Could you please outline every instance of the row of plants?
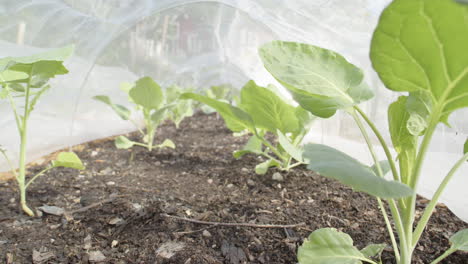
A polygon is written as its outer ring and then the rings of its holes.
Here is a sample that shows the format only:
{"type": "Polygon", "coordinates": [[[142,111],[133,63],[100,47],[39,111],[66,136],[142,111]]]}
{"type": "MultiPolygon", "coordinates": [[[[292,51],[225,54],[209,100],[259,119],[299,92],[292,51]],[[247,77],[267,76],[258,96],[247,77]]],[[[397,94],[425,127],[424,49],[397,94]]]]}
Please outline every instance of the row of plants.
{"type": "MultiPolygon", "coordinates": [[[[422,168],[432,139],[439,123],[449,125],[449,115],[456,110],[468,107],[468,55],[465,51],[468,40],[468,7],[452,0],[394,0],[383,12],[371,42],[371,63],[388,90],[400,93],[398,99],[388,106],[388,121],[391,143],[398,156],[393,155],[380,130],[358,105],[373,98],[375,92],[366,84],[363,71],[336,52],[312,45],[285,41],[273,41],[262,46],[259,51],[265,68],[292,95],[292,100],[286,99],[274,85],[263,87],[250,80],[237,94],[227,86],[213,86],[202,94],[175,86],[163,89],[149,77],[144,77],[133,83],[121,84],[121,90],[127,94],[133,109],[114,103],[107,95],[97,95],[94,99],[107,104],[124,120],[134,123],[143,138],[138,142],[119,135],[115,140],[116,147],[126,149],[136,146],[144,147],[151,151],[155,148],[176,148],[170,138],[155,144],[156,129],[164,120],[171,120],[178,126],[182,119],[192,115],[195,107],[207,112],[216,111],[235,135],[250,135],[246,145],[233,153],[234,159],[250,154],[264,157],[264,161],[255,167],[256,174],[265,174],[272,166],[284,172],[304,164],[311,170],[375,197],[382,214],[398,264],[411,264],[413,253],[442,193],[456,172],[468,159],[468,140],[460,149],[460,158],[446,175],[419,219],[416,215],[416,191],[422,179],[422,168]],[[352,117],[360,131],[374,162],[371,167],[338,150],[325,145],[309,143],[304,145],[303,140],[315,119],[333,117],[340,110],[352,117]],[[385,154],[385,160],[380,160],[375,151],[371,133],[376,137],[385,154]],[[137,117],[143,117],[144,127],[140,127],[137,117]]],[[[54,167],[85,168],[75,153],[63,152],[46,168],[26,181],[26,155],[27,121],[39,97],[49,89],[48,81],[53,77],[68,73],[62,62],[72,53],[72,46],[30,57],[0,59],[0,98],[8,100],[16,120],[21,140],[19,170],[9,163],[18,183],[22,209],[29,215],[35,215],[26,203],[26,188],[38,177],[54,167]]],[[[354,246],[350,236],[331,227],[314,231],[298,250],[298,259],[301,264],[360,263],[379,263],[385,244],[372,244],[360,250],[354,246]]],[[[451,247],[431,263],[437,263],[457,250],[468,250],[468,229],[457,232],[450,240],[451,247]]],[[[0,149],[1,153],[10,161],[4,149],[0,149]]]]}

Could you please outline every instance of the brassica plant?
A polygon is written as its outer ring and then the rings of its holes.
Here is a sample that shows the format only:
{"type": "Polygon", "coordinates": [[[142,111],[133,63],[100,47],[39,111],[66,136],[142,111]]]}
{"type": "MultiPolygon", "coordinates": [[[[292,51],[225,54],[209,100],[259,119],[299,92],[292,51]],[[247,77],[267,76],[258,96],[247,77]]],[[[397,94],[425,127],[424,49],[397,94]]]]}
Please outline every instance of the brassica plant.
{"type": "MultiPolygon", "coordinates": [[[[466,143],[460,158],[441,182],[432,199],[416,223],[416,192],[419,182],[423,180],[421,171],[432,138],[439,123],[448,124],[450,114],[455,110],[468,107],[468,6],[459,4],[452,0],[394,0],[383,12],[372,39],[370,56],[374,68],[387,88],[393,91],[404,93],[388,107],[388,120],[391,139],[398,156],[394,157],[390,151],[389,145],[384,139],[376,126],[358,105],[374,96],[364,81],[363,72],[335,52],[311,45],[277,41],[267,44],[261,48],[260,54],[267,70],[290,91],[296,101],[305,109],[322,118],[332,117],[339,109],[351,115],[361,132],[375,163],[371,168],[344,153],[325,145],[309,144],[305,145],[304,158],[311,162],[307,167],[326,177],[335,179],[353,188],[376,197],[387,227],[398,264],[410,264],[414,250],[432,214],[441,194],[455,173],[468,159],[466,143]],[[386,160],[380,161],[375,153],[368,129],[374,133],[385,152],[386,160]],[[396,239],[390,219],[383,204],[384,199],[388,204],[398,237],[396,239]],[[390,171],[393,180],[388,180],[384,177],[390,171]]],[[[331,228],[315,230],[299,249],[298,256],[300,264],[363,263],[378,263],[375,257],[380,254],[384,247],[380,245],[372,245],[359,251],[355,246],[350,236],[331,228]]],[[[437,263],[457,250],[468,250],[468,228],[457,233],[450,239],[451,247],[431,263],[437,263]]]]}
{"type": "Polygon", "coordinates": [[[26,57],[9,57],[0,59],[0,98],[8,101],[13,112],[20,138],[19,168],[16,170],[5,149],[0,146],[0,152],[7,162],[11,170],[17,181],[20,194],[20,203],[22,210],[30,216],[34,216],[34,212],[28,207],[27,203],[26,190],[39,176],[43,175],[52,168],[61,167],[73,168],[81,170],[85,168],[77,155],[72,152],[62,152],[57,157],[49,166],[27,180],[26,159],[26,152],[28,132],[28,121],[39,99],[44,93],[50,89],[49,80],[53,78],[57,75],[63,75],[69,72],[63,65],[63,61],[72,54],[73,50],[72,46],[62,48],[47,52],[26,57]]]}
{"type": "MultiPolygon", "coordinates": [[[[237,98],[234,94],[235,89],[229,84],[220,84],[222,85],[218,85],[212,86],[204,91],[204,95],[212,99],[213,99],[227,103],[231,103],[237,98]]],[[[201,104],[200,108],[205,114],[209,114],[217,111],[213,108],[205,104],[201,104]]]]}
{"type": "Polygon", "coordinates": [[[167,119],[172,121],[175,125],[177,129],[184,118],[193,116],[194,112],[194,102],[191,100],[179,100],[180,96],[184,93],[193,91],[193,89],[184,89],[177,85],[173,85],[165,89],[166,94],[165,99],[167,105],[174,104],[167,112],[167,119]]]}
{"type": "Polygon", "coordinates": [[[120,149],[128,149],[134,146],[141,146],[147,148],[149,152],[154,148],[162,148],[166,147],[171,148],[175,148],[175,144],[170,139],[166,139],[160,144],[154,145],[155,134],[158,127],[167,117],[168,112],[175,106],[175,104],[166,102],[162,89],[151,77],[143,77],[136,81],[135,84],[123,84],[120,89],[128,94],[129,101],[135,104],[135,109],[143,114],[145,130],[144,130],[139,127],[135,120],[132,119],[132,112],[124,106],[119,104],[114,104],[108,96],[102,95],[95,96],[93,98],[106,104],[112,108],[119,116],[123,120],[131,121],[138,129],[143,138],[143,142],[139,142],[133,141],[124,136],[118,136],[115,140],[115,146],[120,149]]]}
{"type": "Polygon", "coordinates": [[[224,119],[227,127],[232,131],[237,133],[246,131],[252,135],[242,150],[234,151],[234,158],[239,158],[248,153],[264,156],[267,160],[256,166],[255,170],[257,174],[265,174],[270,167],[276,167],[285,171],[305,163],[302,157],[302,149],[300,145],[314,117],[300,106],[294,107],[286,102],[271,89],[259,86],[253,81],[249,81],[241,90],[239,106],[235,106],[220,100],[216,100],[207,96],[191,93],[183,94],[181,98],[192,99],[203,103],[216,110],[224,119]],[[266,136],[268,132],[276,136],[278,142],[270,142],[266,136]]]}

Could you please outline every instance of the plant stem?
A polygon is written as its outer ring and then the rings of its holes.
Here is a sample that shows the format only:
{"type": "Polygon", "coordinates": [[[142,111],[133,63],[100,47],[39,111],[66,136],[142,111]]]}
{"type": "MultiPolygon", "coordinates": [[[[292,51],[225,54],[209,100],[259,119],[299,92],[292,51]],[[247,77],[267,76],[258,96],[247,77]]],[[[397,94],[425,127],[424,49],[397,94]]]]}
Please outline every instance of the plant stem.
{"type": "Polygon", "coordinates": [[[19,173],[19,177],[17,178],[18,184],[20,191],[20,204],[24,212],[30,216],[34,216],[34,212],[27,206],[26,195],[25,179],[26,173],[26,156],[27,134],[27,126],[29,115],[28,108],[29,110],[29,97],[31,77],[31,71],[29,75],[30,76],[27,85],[25,93],[25,97],[24,114],[22,118],[22,127],[18,128],[20,132],[20,136],[21,140],[20,145],[20,150],[19,173]]]}
{"type": "Polygon", "coordinates": [[[438,263],[456,251],[457,250],[453,248],[449,248],[446,252],[430,263],[430,264],[434,264],[438,263]]]}
{"type": "Polygon", "coordinates": [[[439,199],[445,188],[456,172],[468,159],[468,152],[454,165],[446,176],[441,183],[432,198],[430,202],[427,206],[413,234],[413,242],[412,247],[414,248],[419,240],[421,235],[425,228],[429,220],[432,215],[433,211],[436,206],[439,199]]]}
{"type": "Polygon", "coordinates": [[[289,170],[295,167],[305,164],[304,162],[299,162],[295,163],[287,167],[287,170],[289,170]]]}
{"type": "MultiPolygon", "coordinates": [[[[406,254],[406,238],[400,214],[397,206],[393,199],[389,199],[389,204],[393,218],[395,221],[395,226],[396,226],[400,241],[400,249],[402,250],[402,254],[406,254]]],[[[382,169],[380,163],[376,154],[373,148],[372,143],[366,130],[355,110],[350,111],[350,113],[353,117],[361,132],[367,144],[369,150],[376,166],[379,176],[383,178],[384,177],[382,169]]],[[[387,229],[392,241],[392,245],[394,249],[396,260],[397,258],[397,263],[400,263],[400,257],[398,247],[396,244],[396,240],[393,233],[393,229],[388,219],[385,220],[387,229]]],[[[383,215],[384,219],[387,214],[379,197],[377,199],[383,215]]]]}
{"type": "Polygon", "coordinates": [[[29,185],[33,183],[36,179],[37,178],[40,176],[41,176],[47,172],[49,170],[53,168],[51,167],[49,167],[44,169],[38,173],[26,183],[25,188],[26,190],[29,186],[29,185]]]}
{"type": "Polygon", "coordinates": [[[269,143],[264,137],[257,134],[257,137],[261,139],[262,143],[268,148],[279,158],[284,161],[286,158],[280,153],[278,149],[269,143]]]}
{"type": "Polygon", "coordinates": [[[357,106],[354,107],[361,116],[366,122],[374,133],[383,148],[391,169],[393,175],[393,179],[396,181],[401,181],[401,180],[393,158],[388,146],[385,141],[383,137],[377,128],[366,114],[357,106]]]}

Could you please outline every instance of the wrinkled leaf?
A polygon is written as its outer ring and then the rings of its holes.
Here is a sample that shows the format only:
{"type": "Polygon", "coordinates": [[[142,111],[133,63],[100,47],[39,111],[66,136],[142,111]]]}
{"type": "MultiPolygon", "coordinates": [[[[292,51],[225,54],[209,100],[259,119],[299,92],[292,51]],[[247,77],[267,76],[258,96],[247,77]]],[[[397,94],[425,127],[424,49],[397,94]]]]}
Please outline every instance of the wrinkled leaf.
{"type": "Polygon", "coordinates": [[[127,138],[128,137],[122,136],[120,136],[116,138],[114,142],[115,146],[119,149],[128,149],[134,146],[135,142],[132,141],[127,138]]]}
{"type": "Polygon", "coordinates": [[[375,175],[371,168],[362,164],[358,161],[344,153],[327,146],[318,144],[308,144],[305,146],[304,159],[309,161],[308,169],[315,171],[326,177],[338,180],[342,183],[351,187],[358,191],[364,192],[374,196],[386,199],[407,197],[413,194],[413,190],[406,185],[396,181],[389,181],[375,175]]]}
{"type": "Polygon", "coordinates": [[[303,162],[303,153],[304,151],[300,147],[293,145],[290,141],[282,132],[278,130],[278,132],[277,130],[278,140],[283,149],[292,157],[296,160],[302,162],[303,162]]]}
{"type": "Polygon", "coordinates": [[[441,122],[447,123],[448,117],[454,110],[468,106],[468,54],[465,49],[468,42],[468,6],[458,4],[453,1],[395,0],[384,10],[373,36],[370,53],[373,66],[388,89],[396,91],[406,91],[410,92],[423,91],[428,92],[434,104],[434,109],[441,109],[440,113],[435,113],[441,122]]]}
{"type": "Polygon", "coordinates": [[[160,86],[150,77],[144,77],[136,81],[135,86],[129,91],[129,95],[135,104],[139,105],[148,110],[154,109],[158,109],[162,104],[164,100],[163,93],[160,86]]]}
{"type": "Polygon", "coordinates": [[[298,249],[298,259],[300,264],[361,264],[365,257],[353,244],[352,238],[348,235],[333,228],[322,228],[324,229],[319,229],[311,233],[310,235],[298,249]]]}
{"type": "Polygon", "coordinates": [[[113,104],[109,97],[108,96],[100,95],[98,96],[94,96],[93,99],[104,103],[110,106],[119,116],[121,118],[124,120],[129,120],[131,113],[129,109],[124,106],[117,104],[113,104]]]}
{"type": "Polygon", "coordinates": [[[296,131],[298,128],[298,121],[295,115],[295,107],[284,102],[277,94],[266,88],[258,86],[254,81],[250,81],[241,89],[241,103],[240,107],[251,116],[256,126],[256,127],[265,129],[273,133],[279,130],[284,133],[296,131]]]}
{"type": "Polygon", "coordinates": [[[386,247],[388,245],[384,244],[370,244],[361,250],[361,253],[366,257],[373,257],[380,256],[380,255],[386,247]]]}
{"type": "Polygon", "coordinates": [[[311,45],[291,42],[278,41],[274,41],[265,45],[260,48],[260,55],[267,70],[282,84],[292,93],[294,99],[305,109],[320,117],[327,118],[333,115],[339,109],[348,108],[373,97],[373,93],[364,82],[364,75],[362,70],[350,63],[342,56],[332,51],[311,45]]]}
{"type": "Polygon", "coordinates": [[[268,160],[259,164],[255,167],[255,170],[256,174],[262,175],[266,174],[269,168],[272,167],[280,167],[281,165],[277,162],[274,160],[270,160],[272,159],[268,160]]]}
{"type": "Polygon", "coordinates": [[[193,93],[184,93],[181,97],[181,99],[192,99],[198,101],[207,105],[215,109],[222,116],[226,123],[226,125],[231,131],[235,132],[239,132],[248,129],[250,132],[255,133],[255,128],[254,123],[252,119],[249,115],[239,108],[231,105],[227,103],[221,102],[210,98],[206,96],[200,95],[193,93]]]}
{"type": "Polygon", "coordinates": [[[464,229],[459,231],[455,234],[449,239],[451,243],[451,248],[458,250],[464,251],[468,251],[468,229],[464,229]]]}
{"type": "MultiPolygon", "coordinates": [[[[391,168],[390,169],[390,164],[388,160],[383,160],[378,162],[382,170],[383,176],[384,176],[389,172],[391,168]]],[[[372,171],[376,174],[375,175],[379,176],[378,169],[375,163],[373,166],[371,166],[372,171]]]]}
{"type": "Polygon", "coordinates": [[[164,147],[175,149],[176,146],[175,145],[173,141],[169,139],[165,139],[160,145],[157,146],[160,148],[166,148],[164,147]]]}
{"type": "Polygon", "coordinates": [[[84,170],[86,168],[85,167],[80,159],[75,153],[71,152],[61,152],[53,162],[52,160],[52,166],[55,167],[60,167],[71,168],[80,170],[84,170]]]}
{"type": "Polygon", "coordinates": [[[262,149],[262,141],[255,135],[251,137],[250,138],[243,148],[242,150],[235,151],[233,154],[234,158],[238,159],[246,154],[251,153],[257,154],[261,154],[263,150],[262,149]]]}

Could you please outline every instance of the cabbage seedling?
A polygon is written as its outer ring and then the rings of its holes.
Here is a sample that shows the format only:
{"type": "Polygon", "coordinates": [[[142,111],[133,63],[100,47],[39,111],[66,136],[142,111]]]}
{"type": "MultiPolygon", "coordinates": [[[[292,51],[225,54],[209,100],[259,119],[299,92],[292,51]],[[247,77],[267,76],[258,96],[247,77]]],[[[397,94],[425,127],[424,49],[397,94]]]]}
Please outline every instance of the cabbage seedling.
{"type": "Polygon", "coordinates": [[[52,168],[63,167],[78,169],[83,171],[84,167],[77,155],[71,152],[63,152],[58,155],[56,160],[52,161],[50,165],[28,180],[26,180],[26,153],[28,129],[28,120],[36,105],[40,97],[50,88],[48,81],[58,75],[68,74],[68,70],[63,66],[63,61],[71,55],[73,51],[73,47],[69,46],[63,48],[54,50],[47,52],[26,57],[9,57],[0,59],[0,84],[2,88],[0,92],[0,99],[7,99],[13,112],[20,138],[20,148],[19,167],[18,171],[15,169],[4,148],[0,148],[0,152],[8,163],[15,177],[18,184],[20,195],[20,203],[22,210],[30,216],[34,216],[34,212],[28,207],[27,203],[26,190],[39,176],[43,175],[52,168]]]}
{"type": "MultiPolygon", "coordinates": [[[[453,111],[468,107],[468,54],[466,50],[468,39],[468,6],[459,4],[452,0],[394,0],[383,12],[372,39],[370,56],[374,68],[387,88],[396,92],[405,92],[388,107],[389,130],[393,146],[398,154],[397,158],[393,157],[386,142],[375,125],[357,104],[372,98],[373,93],[365,83],[363,72],[335,52],[307,44],[277,41],[265,45],[259,50],[266,69],[290,91],[296,101],[305,109],[322,118],[332,117],[337,110],[343,110],[352,117],[362,133],[375,164],[370,168],[344,153],[330,147],[318,144],[306,144],[303,157],[311,162],[307,167],[326,177],[335,179],[355,189],[376,197],[392,242],[397,264],[410,264],[416,246],[443,191],[457,170],[468,161],[467,146],[460,154],[460,158],[447,173],[418,221],[416,221],[416,191],[421,178],[422,167],[435,131],[439,123],[448,124],[448,117],[453,111]],[[379,161],[368,133],[369,128],[375,134],[384,150],[387,160],[379,161]],[[383,199],[388,203],[398,238],[398,242],[383,203],[383,199]],[[391,172],[393,180],[383,178],[387,172],[391,172]]],[[[301,264],[363,263],[379,263],[375,259],[383,250],[382,246],[374,245],[358,250],[349,236],[334,229],[315,230],[298,250],[298,259],[301,264]]],[[[457,250],[468,251],[468,228],[452,235],[450,248],[430,264],[435,264],[457,250]]]]}
{"type": "Polygon", "coordinates": [[[221,100],[216,100],[207,96],[191,93],[182,94],[182,99],[192,99],[201,102],[214,109],[222,116],[228,128],[235,133],[246,131],[252,135],[242,150],[234,151],[234,158],[239,158],[248,153],[264,156],[267,160],[257,165],[255,169],[257,174],[265,174],[270,167],[277,167],[285,171],[305,163],[302,157],[302,149],[300,145],[313,120],[313,116],[299,106],[295,107],[289,104],[282,99],[271,89],[259,86],[253,81],[249,81],[241,90],[239,106],[234,106],[221,100]],[[269,142],[266,137],[267,132],[277,136],[278,143],[269,142]]]}
{"type": "Polygon", "coordinates": [[[140,129],[134,120],[131,119],[131,111],[127,108],[119,104],[114,104],[108,96],[101,95],[93,97],[94,99],[104,103],[111,107],[123,120],[131,121],[136,126],[143,137],[143,142],[136,142],[131,140],[124,136],[120,136],[115,139],[115,144],[118,149],[128,149],[134,146],[141,146],[147,148],[149,152],[154,148],[162,148],[166,147],[171,148],[175,148],[175,144],[170,139],[166,139],[160,144],[154,145],[154,139],[157,128],[163,121],[167,119],[167,114],[175,105],[166,102],[162,89],[151,77],[144,77],[136,81],[134,85],[123,85],[121,89],[128,94],[130,102],[135,103],[135,110],[142,112],[144,118],[145,130],[140,129]]]}
{"type": "Polygon", "coordinates": [[[194,112],[194,102],[191,100],[179,100],[179,98],[183,93],[192,91],[192,89],[185,89],[185,90],[180,87],[176,85],[172,85],[165,90],[166,94],[166,104],[171,104],[175,102],[175,105],[167,111],[167,119],[171,120],[175,124],[176,128],[179,128],[180,123],[187,117],[193,116],[194,112]]]}

